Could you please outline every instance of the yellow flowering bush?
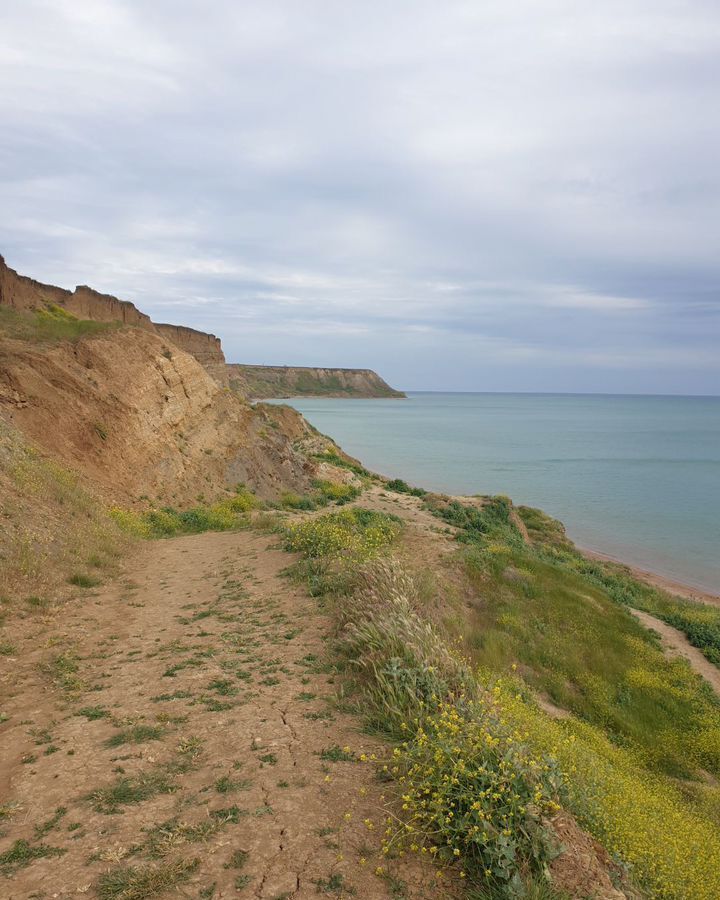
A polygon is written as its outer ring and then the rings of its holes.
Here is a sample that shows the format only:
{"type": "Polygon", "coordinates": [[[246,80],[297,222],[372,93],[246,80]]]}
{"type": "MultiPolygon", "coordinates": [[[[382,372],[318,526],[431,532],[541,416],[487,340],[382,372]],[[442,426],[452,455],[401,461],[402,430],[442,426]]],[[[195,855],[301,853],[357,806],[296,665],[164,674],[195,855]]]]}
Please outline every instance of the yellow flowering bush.
{"type": "Polygon", "coordinates": [[[422,854],[428,854],[442,864],[459,860],[469,883],[506,896],[524,896],[521,872],[540,871],[544,863],[558,853],[542,820],[560,808],[556,801],[562,782],[556,763],[529,750],[524,734],[506,721],[501,704],[490,694],[475,700],[440,703],[436,713],[420,721],[411,740],[405,741],[395,753],[395,762],[401,773],[401,821],[388,842],[422,854]]]}
{"type": "Polygon", "coordinates": [[[110,510],[110,515],[123,530],[139,537],[161,537],[187,533],[197,533],[210,530],[215,531],[225,531],[247,524],[247,512],[260,505],[256,497],[243,487],[233,496],[208,506],[198,507],[179,512],[169,507],[137,512],[116,507],[110,510]]]}
{"type": "Polygon", "coordinates": [[[342,557],[357,562],[368,560],[390,545],[399,533],[401,523],[394,516],[356,507],[290,525],[286,532],[285,545],[288,550],[302,553],[308,559],[337,559],[342,557]]]}

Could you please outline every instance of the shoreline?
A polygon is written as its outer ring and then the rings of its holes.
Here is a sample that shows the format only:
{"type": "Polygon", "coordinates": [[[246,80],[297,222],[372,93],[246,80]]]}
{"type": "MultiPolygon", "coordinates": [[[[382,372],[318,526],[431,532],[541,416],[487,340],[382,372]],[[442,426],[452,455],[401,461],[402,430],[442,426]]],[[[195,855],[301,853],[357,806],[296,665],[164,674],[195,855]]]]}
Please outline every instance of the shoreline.
{"type": "Polygon", "coordinates": [[[657,588],[678,597],[715,606],[720,606],[720,595],[707,590],[689,585],[675,580],[668,577],[632,564],[618,557],[576,544],[577,549],[586,557],[593,560],[613,563],[627,568],[635,578],[657,588]]]}

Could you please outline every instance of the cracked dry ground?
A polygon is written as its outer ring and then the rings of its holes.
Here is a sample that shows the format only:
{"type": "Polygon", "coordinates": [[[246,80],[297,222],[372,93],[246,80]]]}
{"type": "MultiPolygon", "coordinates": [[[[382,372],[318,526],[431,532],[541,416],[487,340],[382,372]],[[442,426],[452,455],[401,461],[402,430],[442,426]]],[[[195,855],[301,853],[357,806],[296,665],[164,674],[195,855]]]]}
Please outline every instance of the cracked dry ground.
{"type": "Polygon", "coordinates": [[[280,574],[293,558],[273,547],[274,538],[247,532],[191,536],[145,544],[124,577],[67,603],[53,614],[23,621],[12,659],[3,659],[4,724],[0,725],[0,896],[9,900],[76,896],[138,898],[150,896],[287,898],[330,896],[417,898],[446,896],[432,874],[406,858],[387,863],[380,854],[383,786],[372,768],[351,757],[381,749],[378,741],[362,733],[360,720],[339,710],[333,677],[323,662],[329,624],[310,597],[280,574]],[[138,881],[126,880],[131,866],[138,881]]]}

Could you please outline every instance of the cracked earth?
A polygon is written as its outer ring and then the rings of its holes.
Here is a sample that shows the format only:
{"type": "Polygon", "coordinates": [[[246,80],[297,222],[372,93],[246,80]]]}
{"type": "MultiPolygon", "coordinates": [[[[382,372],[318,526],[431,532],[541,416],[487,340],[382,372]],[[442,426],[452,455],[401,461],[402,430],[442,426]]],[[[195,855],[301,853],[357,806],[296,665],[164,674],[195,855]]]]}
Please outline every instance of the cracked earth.
{"type": "Polygon", "coordinates": [[[84,896],[133,900],[157,896],[209,898],[252,897],[264,900],[329,896],[366,898],[443,897],[446,889],[414,860],[382,858],[383,784],[360,756],[387,753],[380,741],[363,733],[361,720],[344,712],[325,653],[330,625],[313,600],[281,574],[293,558],[274,547],[277,538],[242,532],[192,536],[144,544],[124,575],[102,588],[82,592],[55,612],[28,618],[17,625],[14,656],[2,659],[3,710],[8,719],[0,725],[0,894],[9,900],[84,896]]]}

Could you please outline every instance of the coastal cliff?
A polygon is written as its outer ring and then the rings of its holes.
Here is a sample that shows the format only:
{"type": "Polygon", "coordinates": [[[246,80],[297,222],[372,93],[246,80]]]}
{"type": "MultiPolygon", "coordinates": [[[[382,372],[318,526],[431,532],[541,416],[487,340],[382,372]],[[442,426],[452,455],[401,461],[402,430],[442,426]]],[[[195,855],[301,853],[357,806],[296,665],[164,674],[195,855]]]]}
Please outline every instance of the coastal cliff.
{"type": "Polygon", "coordinates": [[[196,358],[214,379],[224,387],[228,384],[226,365],[220,339],[215,336],[188,327],[153,323],[149,316],[139,310],[132,302],[119,299],[111,295],[101,293],[85,285],[78,286],[72,291],[43,283],[19,274],[5,263],[4,257],[0,256],[0,306],[6,306],[20,312],[32,312],[54,306],[59,307],[79,319],[107,323],[117,322],[123,325],[132,326],[157,334],[196,358]]]}
{"type": "Polygon", "coordinates": [[[369,369],[329,368],[228,364],[230,386],[246,397],[256,399],[308,396],[370,398],[404,398],[406,394],[392,388],[376,373],[369,369]]]}

